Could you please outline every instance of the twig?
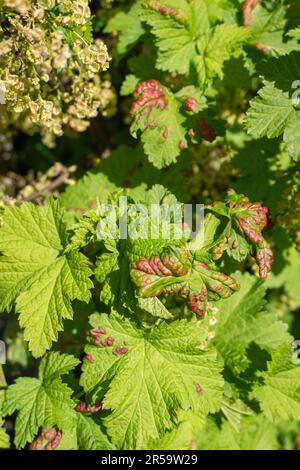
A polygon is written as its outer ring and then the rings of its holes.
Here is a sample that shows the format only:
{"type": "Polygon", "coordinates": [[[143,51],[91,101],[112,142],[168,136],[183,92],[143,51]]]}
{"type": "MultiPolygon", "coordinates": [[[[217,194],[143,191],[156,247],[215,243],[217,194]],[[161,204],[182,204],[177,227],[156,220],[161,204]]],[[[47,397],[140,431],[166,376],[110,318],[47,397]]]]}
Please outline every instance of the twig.
{"type": "Polygon", "coordinates": [[[61,174],[47,186],[44,188],[28,196],[22,198],[23,201],[32,201],[36,200],[39,196],[41,196],[46,193],[51,193],[58,187],[62,184],[65,183],[69,176],[69,173],[67,169],[66,170],[65,168],[64,173],[61,174]]]}

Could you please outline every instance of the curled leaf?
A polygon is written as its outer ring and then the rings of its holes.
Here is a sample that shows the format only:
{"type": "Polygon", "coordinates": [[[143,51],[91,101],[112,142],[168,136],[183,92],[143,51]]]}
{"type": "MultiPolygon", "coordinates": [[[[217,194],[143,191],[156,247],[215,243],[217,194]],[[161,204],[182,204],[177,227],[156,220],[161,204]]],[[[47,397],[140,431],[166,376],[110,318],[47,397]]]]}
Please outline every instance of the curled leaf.
{"type": "Polygon", "coordinates": [[[244,26],[249,27],[251,26],[252,20],[252,16],[253,12],[260,0],[244,0],[243,5],[242,3],[243,19],[244,26]]]}
{"type": "Polygon", "coordinates": [[[273,259],[273,254],[261,232],[268,226],[268,218],[269,212],[267,207],[263,207],[259,202],[252,203],[246,196],[237,194],[231,189],[223,203],[218,203],[211,207],[211,210],[220,216],[227,217],[230,221],[225,229],[224,236],[220,241],[213,249],[212,255],[214,260],[220,259],[225,251],[231,256],[238,261],[244,260],[252,248],[256,253],[256,261],[259,267],[260,278],[265,278],[272,269],[273,259]]]}
{"type": "Polygon", "coordinates": [[[188,308],[198,316],[203,317],[205,312],[208,299],[216,300],[220,298],[227,298],[235,291],[239,289],[239,286],[233,278],[210,268],[206,263],[189,259],[189,251],[185,248],[172,247],[165,250],[160,257],[156,256],[149,259],[144,258],[132,263],[130,272],[132,281],[138,289],[138,295],[141,297],[154,297],[163,294],[172,294],[176,293],[179,297],[186,299],[188,308]]]}
{"type": "Polygon", "coordinates": [[[259,203],[254,204],[243,202],[241,205],[241,209],[245,211],[243,215],[236,217],[236,221],[242,231],[246,234],[250,241],[256,244],[263,243],[263,237],[261,231],[267,226],[268,220],[268,210],[266,207],[262,207],[259,203]]]}
{"type": "Polygon", "coordinates": [[[263,247],[258,249],[256,255],[256,261],[259,268],[260,277],[264,279],[266,278],[268,274],[272,269],[272,265],[274,260],[274,256],[272,251],[267,245],[263,247]]]}
{"type": "Polygon", "coordinates": [[[62,436],[61,432],[57,430],[54,428],[43,428],[41,431],[39,436],[30,444],[29,449],[30,450],[55,450],[58,446],[61,440],[62,436]]]}
{"type": "Polygon", "coordinates": [[[235,280],[235,279],[221,272],[219,272],[209,268],[205,263],[199,262],[193,266],[195,270],[201,273],[201,276],[207,288],[210,293],[210,297],[214,299],[219,298],[226,298],[232,296],[233,292],[239,290],[239,284],[235,280]]]}
{"type": "MultiPolygon", "coordinates": [[[[135,89],[133,95],[134,93],[135,100],[131,108],[130,113],[135,116],[139,116],[148,117],[153,109],[164,109],[167,105],[167,101],[164,89],[160,83],[156,80],[153,79],[140,82],[135,89]]],[[[145,127],[147,124],[145,121],[145,127]]]]}
{"type": "Polygon", "coordinates": [[[152,297],[157,296],[163,293],[168,293],[177,292],[180,287],[176,284],[180,284],[184,280],[179,277],[181,276],[185,276],[188,272],[191,266],[188,259],[188,251],[185,249],[181,250],[178,248],[169,248],[164,251],[160,258],[156,256],[154,256],[149,259],[143,258],[131,264],[131,269],[130,274],[134,283],[139,289],[139,295],[142,297],[152,297]]]}
{"type": "Polygon", "coordinates": [[[188,300],[187,304],[189,309],[190,310],[196,314],[199,318],[203,318],[204,317],[207,306],[208,294],[206,286],[203,283],[203,286],[201,290],[197,293],[189,293],[188,300]]]}
{"type": "Polygon", "coordinates": [[[77,412],[85,414],[93,414],[97,413],[102,410],[102,404],[100,403],[96,403],[96,404],[91,406],[87,405],[87,403],[83,401],[81,401],[76,405],[75,409],[77,412]]]}

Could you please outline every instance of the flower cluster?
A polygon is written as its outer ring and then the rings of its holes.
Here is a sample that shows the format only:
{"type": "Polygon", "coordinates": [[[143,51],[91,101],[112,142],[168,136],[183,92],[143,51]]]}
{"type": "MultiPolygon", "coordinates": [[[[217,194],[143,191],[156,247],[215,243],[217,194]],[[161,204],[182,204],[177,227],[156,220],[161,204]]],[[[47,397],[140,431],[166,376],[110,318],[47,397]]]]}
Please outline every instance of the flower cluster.
{"type": "Polygon", "coordinates": [[[105,44],[99,39],[91,40],[90,12],[88,1],[82,0],[71,1],[65,0],[59,2],[55,0],[42,1],[38,0],[30,2],[18,0],[4,0],[1,14],[4,19],[0,25],[0,76],[5,96],[4,112],[6,116],[6,122],[28,133],[40,131],[46,144],[51,146],[56,136],[61,136],[64,128],[76,131],[83,131],[89,126],[89,120],[97,115],[100,109],[104,114],[113,112],[115,97],[109,80],[100,78],[100,72],[107,71],[110,59],[105,44]]]}

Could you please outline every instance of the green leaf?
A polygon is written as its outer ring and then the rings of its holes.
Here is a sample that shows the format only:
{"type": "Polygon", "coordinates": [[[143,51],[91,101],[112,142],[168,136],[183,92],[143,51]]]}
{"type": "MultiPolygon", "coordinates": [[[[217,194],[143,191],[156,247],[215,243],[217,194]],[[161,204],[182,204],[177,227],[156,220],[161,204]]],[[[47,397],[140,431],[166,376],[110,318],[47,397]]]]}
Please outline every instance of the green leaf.
{"type": "Polygon", "coordinates": [[[296,28],[293,30],[289,31],[289,36],[292,37],[296,38],[296,39],[300,40],[300,28],[296,28]]]}
{"type": "Polygon", "coordinates": [[[291,40],[287,40],[285,34],[288,22],[287,19],[287,8],[283,1],[279,1],[270,10],[259,4],[256,6],[252,14],[250,29],[252,36],[252,40],[254,44],[258,44],[264,50],[276,55],[282,55],[287,54],[291,51],[298,48],[298,43],[295,39],[291,40]]]}
{"type": "Polygon", "coordinates": [[[0,449],[6,449],[10,447],[10,442],[8,434],[7,434],[5,429],[2,427],[3,423],[1,419],[0,422],[0,449]]]}
{"type": "Polygon", "coordinates": [[[6,387],[7,385],[6,379],[4,373],[3,368],[0,364],[0,406],[1,404],[1,389],[6,387]]]}
{"type": "Polygon", "coordinates": [[[109,33],[119,33],[117,50],[120,55],[126,54],[135,44],[144,33],[145,31],[141,22],[139,18],[139,13],[141,8],[139,1],[133,3],[122,11],[117,12],[108,22],[105,27],[104,32],[109,33]]]}
{"type": "MultiPolygon", "coordinates": [[[[169,432],[165,433],[162,438],[155,440],[151,441],[147,446],[147,450],[190,450],[192,445],[195,434],[194,425],[193,420],[195,420],[195,416],[190,412],[180,412],[179,414],[183,421],[179,423],[179,425],[169,432]]],[[[197,422],[197,428],[202,427],[206,419],[200,416],[198,414],[196,418],[197,422]]]]}
{"type": "Polygon", "coordinates": [[[178,105],[174,101],[169,103],[166,113],[155,109],[151,114],[156,123],[154,128],[150,128],[143,132],[141,139],[143,143],[145,152],[148,156],[150,162],[156,167],[160,169],[175,162],[178,156],[181,152],[180,143],[185,147],[187,143],[185,136],[186,131],[183,125],[185,118],[179,111],[178,105]],[[166,140],[163,136],[163,130],[165,126],[168,130],[168,136],[166,140]]]}
{"type": "Polygon", "coordinates": [[[199,450],[277,450],[279,447],[272,424],[260,413],[258,416],[244,417],[241,422],[241,428],[239,432],[235,431],[229,422],[224,421],[220,430],[218,427],[213,421],[209,421],[207,425],[200,433],[198,440],[199,450]]]}
{"type": "MultiPolygon", "coordinates": [[[[101,284],[100,300],[121,313],[125,307],[133,313],[138,307],[136,298],[134,294],[134,288],[130,279],[130,264],[141,257],[151,256],[152,253],[159,255],[165,247],[171,244],[178,245],[183,245],[183,239],[172,240],[172,235],[168,238],[131,238],[130,234],[126,240],[120,239],[113,239],[105,240],[104,244],[107,251],[97,256],[95,274],[96,278],[101,284]]],[[[148,191],[146,197],[141,200],[139,197],[128,200],[128,210],[130,210],[132,203],[143,203],[149,208],[151,204],[163,204],[165,208],[177,202],[176,198],[163,187],[159,185],[155,185],[152,189],[148,191]]],[[[109,223],[109,231],[113,225],[116,226],[116,234],[118,237],[118,220],[109,223]]],[[[135,222],[136,218],[129,218],[127,223],[135,222]]],[[[80,231],[81,222],[80,220],[77,232],[80,231]]],[[[150,231],[150,217],[148,220],[149,224],[148,228],[150,231]]],[[[117,204],[118,206],[118,201],[111,200],[117,204]]],[[[118,219],[117,213],[115,218],[118,219]]]]}
{"type": "Polygon", "coordinates": [[[250,102],[250,108],[247,114],[246,124],[249,134],[257,138],[265,136],[269,138],[274,138],[280,136],[284,131],[289,122],[295,119],[295,111],[290,97],[287,92],[283,92],[277,88],[270,82],[265,82],[264,87],[259,92],[259,96],[250,102]]]}
{"type": "Polygon", "coordinates": [[[61,381],[61,376],[67,373],[78,365],[79,361],[72,356],[65,354],[61,355],[55,351],[45,356],[42,361],[39,368],[39,379],[26,377],[18,378],[13,385],[9,386],[6,392],[3,410],[3,415],[10,415],[18,410],[15,429],[15,444],[17,448],[23,448],[27,442],[31,442],[36,435],[41,426],[50,427],[57,425],[60,430],[71,429],[76,422],[76,415],[74,409],[75,403],[71,398],[72,390],[65,384],[61,381]]]}
{"type": "Polygon", "coordinates": [[[122,86],[120,92],[121,96],[125,96],[129,95],[133,93],[140,80],[139,78],[132,74],[128,74],[122,84],[122,86]]]}
{"type": "MultiPolygon", "coordinates": [[[[5,429],[3,420],[1,419],[3,402],[4,398],[4,390],[0,390],[0,449],[6,449],[10,447],[10,442],[9,435],[7,434],[5,429]]],[[[1,379],[1,371],[2,369],[0,365],[0,387],[5,386],[6,386],[6,382],[2,382],[1,379]]],[[[4,374],[3,377],[4,379],[4,374]]]]}
{"type": "Polygon", "coordinates": [[[282,234],[280,230],[278,231],[274,236],[275,246],[276,252],[281,253],[275,258],[274,269],[266,283],[266,287],[274,289],[283,287],[288,296],[300,305],[299,277],[300,279],[300,255],[294,246],[290,247],[288,243],[287,237],[282,234]]]}
{"type": "Polygon", "coordinates": [[[93,32],[92,21],[90,17],[84,26],[72,25],[72,28],[66,25],[60,26],[59,30],[61,30],[64,36],[66,42],[72,50],[74,42],[80,40],[84,44],[90,44],[93,39],[93,32]]]}
{"type": "Polygon", "coordinates": [[[292,159],[299,161],[300,159],[300,112],[297,112],[294,119],[288,122],[284,132],[283,139],[287,150],[292,159]]]}
{"type": "Polygon", "coordinates": [[[274,422],[281,420],[300,420],[300,368],[299,361],[292,361],[292,349],[290,344],[283,345],[274,352],[272,356],[272,360],[268,364],[268,370],[263,375],[263,385],[257,385],[252,392],[252,397],[258,400],[262,410],[268,419],[274,422]]]}
{"type": "Polygon", "coordinates": [[[294,87],[293,85],[299,75],[295,75],[295,80],[291,80],[291,74],[298,73],[298,67],[295,63],[299,56],[295,52],[287,57],[291,57],[291,63],[284,57],[264,63],[261,68],[263,74],[273,80],[273,82],[265,81],[263,87],[259,92],[259,96],[250,102],[250,108],[247,114],[246,123],[249,134],[257,138],[265,136],[269,138],[274,138],[283,135],[283,140],[287,151],[291,158],[295,160],[300,160],[300,154],[299,137],[300,131],[300,113],[296,111],[296,103],[291,95],[294,87]],[[290,69],[287,76],[283,75],[290,63],[290,69]]]}
{"type": "Polygon", "coordinates": [[[52,342],[57,340],[58,332],[63,330],[63,320],[72,318],[71,300],[77,299],[85,302],[89,302],[92,283],[89,279],[91,272],[86,258],[78,252],[63,253],[67,244],[66,230],[63,220],[63,213],[58,203],[51,200],[44,207],[38,207],[30,203],[23,204],[20,208],[12,206],[6,208],[3,217],[3,222],[0,232],[0,249],[3,254],[0,259],[1,272],[0,277],[0,296],[2,309],[11,309],[14,302],[17,310],[20,314],[19,319],[21,327],[24,328],[24,337],[29,343],[29,347],[34,357],[38,357],[51,347],[52,342]]]}
{"type": "Polygon", "coordinates": [[[151,7],[151,1],[146,2],[146,6],[142,11],[141,19],[151,26],[152,32],[155,36],[158,49],[158,55],[156,64],[159,69],[166,71],[177,72],[181,74],[187,74],[189,70],[191,60],[195,54],[195,43],[193,42],[196,36],[196,30],[201,31],[204,25],[208,27],[208,19],[205,2],[201,0],[197,2],[193,1],[190,6],[187,2],[165,2],[161,5],[171,8],[168,5],[177,9],[178,14],[170,15],[162,13],[157,9],[151,7]],[[200,12],[200,3],[202,9],[200,12]]]}
{"type": "Polygon", "coordinates": [[[114,446],[110,442],[107,437],[101,429],[100,424],[95,421],[92,417],[83,415],[82,413],[78,413],[77,418],[77,436],[78,448],[81,450],[113,450],[114,446]]]}
{"type": "Polygon", "coordinates": [[[247,273],[241,274],[236,273],[235,277],[241,286],[241,290],[229,298],[220,300],[217,305],[219,310],[218,319],[214,344],[223,356],[225,362],[235,373],[239,373],[245,370],[250,363],[245,352],[252,342],[269,352],[276,350],[281,344],[292,340],[290,336],[287,332],[285,325],[281,322],[276,320],[276,315],[266,311],[265,307],[266,301],[264,300],[265,290],[262,282],[247,273]]]}
{"type": "Polygon", "coordinates": [[[57,450],[113,450],[115,449],[102,429],[101,420],[95,415],[87,415],[77,411],[73,425],[73,427],[66,430],[62,433],[62,437],[57,450]]]}
{"type": "Polygon", "coordinates": [[[203,413],[215,412],[219,409],[222,397],[222,379],[220,375],[220,367],[214,350],[201,351],[198,346],[207,334],[206,328],[199,322],[177,321],[170,325],[162,324],[148,334],[137,328],[134,323],[115,314],[105,315],[94,314],[91,318],[91,324],[94,329],[105,328],[107,335],[115,340],[112,347],[99,347],[91,345],[86,347],[86,352],[92,356],[94,363],[85,363],[81,382],[86,392],[93,396],[104,396],[104,409],[112,411],[104,420],[108,433],[118,448],[140,448],[147,445],[148,441],[159,438],[168,430],[172,428],[175,419],[173,413],[174,408],[190,409],[203,413]],[[197,383],[201,392],[197,391],[197,383]],[[117,351],[124,350],[123,354],[117,351]]]}
{"type": "Polygon", "coordinates": [[[152,57],[150,54],[146,56],[143,53],[139,55],[131,57],[128,61],[128,66],[131,73],[137,78],[139,78],[139,81],[149,79],[149,77],[159,80],[163,79],[164,73],[160,71],[156,68],[152,57]]]}
{"type": "Polygon", "coordinates": [[[151,188],[152,186],[163,182],[164,186],[176,195],[179,199],[186,200],[187,196],[187,189],[185,173],[191,172],[191,159],[187,156],[176,164],[171,166],[168,170],[163,173],[152,165],[145,156],[141,148],[134,148],[129,146],[121,145],[105,160],[94,170],[85,174],[74,186],[69,186],[60,198],[61,204],[70,211],[71,210],[79,212],[97,204],[97,202],[104,203],[108,200],[109,195],[120,188],[126,188],[129,195],[141,197],[143,199],[146,193],[147,188],[151,188]]]}
{"type": "MultiPolygon", "coordinates": [[[[190,2],[177,0],[176,2],[147,2],[141,16],[142,20],[151,26],[151,30],[156,39],[155,44],[158,50],[156,65],[158,69],[186,75],[195,67],[198,75],[199,83],[202,87],[206,85],[208,80],[216,76],[223,77],[223,63],[233,55],[239,55],[241,51],[240,47],[249,37],[249,31],[245,28],[230,24],[223,24],[212,27],[217,20],[224,20],[224,11],[222,7],[232,9],[231,5],[222,5],[220,1],[212,3],[205,0],[194,0],[190,2]]],[[[234,21],[232,16],[229,21],[234,21]]]]}
{"type": "Polygon", "coordinates": [[[287,189],[288,179],[284,172],[278,172],[277,166],[280,161],[285,165],[286,155],[279,149],[279,144],[277,140],[270,140],[264,138],[259,140],[252,139],[246,143],[243,149],[234,157],[233,162],[234,167],[238,170],[239,176],[233,186],[237,193],[243,193],[251,200],[261,201],[264,207],[268,207],[272,216],[276,216],[281,198],[282,200],[283,191],[287,189]]]}
{"type": "Polygon", "coordinates": [[[138,305],[141,309],[145,311],[151,315],[162,319],[173,319],[173,315],[169,312],[162,302],[156,297],[148,298],[143,298],[139,297],[138,300],[138,305]]]}
{"type": "Polygon", "coordinates": [[[278,57],[274,57],[268,58],[262,61],[257,64],[257,71],[266,81],[273,82],[277,88],[283,91],[288,92],[291,94],[293,89],[293,83],[299,79],[300,73],[300,51],[294,51],[289,54],[278,57]]]}
{"type": "Polygon", "coordinates": [[[134,301],[134,294],[129,275],[129,263],[128,254],[124,251],[120,253],[116,251],[112,253],[103,253],[97,260],[95,272],[95,275],[97,279],[102,285],[100,296],[101,301],[108,305],[114,305],[114,307],[120,310],[124,307],[130,308],[130,307],[134,301]]]}
{"type": "Polygon", "coordinates": [[[194,58],[194,64],[196,68],[200,85],[205,85],[206,82],[216,76],[223,78],[223,66],[225,61],[229,60],[232,56],[237,57],[241,52],[241,45],[246,42],[249,37],[249,31],[245,28],[234,25],[221,24],[217,26],[207,35],[200,38],[197,44],[198,54],[194,58]]]}
{"type": "Polygon", "coordinates": [[[234,429],[235,431],[240,432],[241,426],[241,420],[243,416],[251,416],[255,413],[241,400],[237,400],[235,401],[224,398],[221,408],[222,412],[227,419],[230,424],[234,429]]]}
{"type": "Polygon", "coordinates": [[[140,132],[144,150],[150,161],[157,168],[162,168],[175,162],[180,153],[187,147],[188,143],[191,139],[198,141],[201,137],[198,120],[200,111],[206,107],[206,100],[200,91],[192,86],[183,88],[175,94],[169,89],[163,86],[156,79],[140,82],[134,93],[135,99],[131,112],[134,118],[130,129],[133,136],[136,137],[140,132]],[[195,108],[190,113],[185,107],[186,99],[191,100],[195,108]]]}
{"type": "Polygon", "coordinates": [[[283,140],[290,157],[296,160],[300,160],[300,148],[299,144],[300,124],[300,114],[297,110],[298,83],[300,70],[299,63],[300,53],[295,51],[287,55],[280,57],[267,59],[258,64],[258,71],[263,77],[265,81],[265,85],[259,93],[262,98],[256,98],[250,103],[251,105],[248,115],[247,126],[249,126],[249,132],[256,137],[265,135],[270,138],[277,137],[283,134],[283,140]]]}

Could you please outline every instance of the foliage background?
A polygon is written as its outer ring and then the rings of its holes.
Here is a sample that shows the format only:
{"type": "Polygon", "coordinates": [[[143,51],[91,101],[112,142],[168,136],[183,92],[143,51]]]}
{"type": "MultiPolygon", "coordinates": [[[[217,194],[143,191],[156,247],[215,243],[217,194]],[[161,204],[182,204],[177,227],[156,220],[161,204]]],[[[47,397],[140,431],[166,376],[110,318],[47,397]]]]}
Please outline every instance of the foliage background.
{"type": "MultiPolygon", "coordinates": [[[[74,318],[64,322],[64,329],[52,345],[53,355],[40,364],[40,380],[56,383],[65,408],[58,410],[53,406],[51,419],[37,410],[28,424],[28,410],[16,426],[16,413],[24,404],[17,388],[19,377],[28,381],[28,389],[36,387],[40,360],[32,356],[15,311],[14,300],[4,300],[9,288],[4,274],[0,279],[3,313],[0,318],[0,334],[7,346],[7,364],[0,371],[0,403],[6,394],[0,447],[25,447],[37,437],[39,429],[50,424],[61,430],[76,422],[77,436],[64,432],[58,448],[117,448],[294,449],[299,448],[300,392],[300,369],[290,364],[292,337],[300,339],[300,227],[299,108],[291,100],[293,82],[300,79],[300,6],[296,0],[249,2],[234,0],[153,2],[125,1],[28,2],[19,0],[1,2],[0,78],[5,87],[6,104],[0,105],[0,184],[2,213],[22,207],[23,202],[34,202],[40,218],[45,202],[53,196],[59,198],[68,230],[77,221],[79,237],[91,233],[92,220],[82,218],[84,213],[124,187],[132,198],[142,199],[154,185],[161,184],[183,202],[200,202],[209,205],[223,199],[229,188],[270,209],[270,221],[264,236],[276,256],[271,273],[265,281],[257,281],[258,268],[252,258],[234,260],[227,253],[218,267],[229,275],[236,273],[242,288],[229,299],[212,302],[195,340],[190,325],[185,330],[187,345],[205,336],[214,323],[214,306],[219,310],[214,342],[224,364],[225,391],[222,406],[218,404],[218,379],[211,393],[211,402],[196,414],[183,405],[173,429],[165,415],[158,426],[160,438],[146,442],[139,433],[143,425],[136,424],[137,442],[121,434],[127,412],[121,407],[118,386],[126,395],[127,371],[119,372],[113,392],[106,399],[109,406],[120,406],[120,414],[110,419],[103,410],[67,414],[84,396],[79,384],[80,369],[91,313],[109,311],[110,303],[104,300],[108,290],[114,288],[108,271],[98,272],[98,282],[89,300],[87,279],[86,294],[71,295],[74,318]],[[134,91],[139,83],[154,79],[161,86],[148,113],[140,115],[142,95],[134,91]],[[160,108],[156,101],[159,94],[169,102],[160,108]],[[57,355],[57,351],[74,355],[73,359],[57,355]],[[67,66],[56,62],[66,55],[67,66]],[[39,32],[39,37],[31,39],[32,31],[39,32]],[[24,9],[34,21],[29,24],[24,9]],[[196,12],[193,18],[189,16],[191,7],[196,12]],[[151,126],[151,117],[159,123],[151,126]],[[161,6],[174,11],[159,10],[161,6]]],[[[164,297],[164,306],[181,320],[190,318],[182,300],[164,297]]],[[[17,247],[4,222],[0,242],[1,253],[16,255],[17,247]]],[[[90,407],[97,403],[88,383],[88,367],[81,383],[88,392],[84,398],[90,407]]],[[[81,250],[94,261],[98,248],[75,238],[81,250]]],[[[106,315],[107,328],[115,332],[123,320],[106,315]]],[[[59,217],[57,208],[44,213],[45,220],[59,217]]],[[[40,442],[52,442],[54,436],[40,436],[40,442]]],[[[98,327],[98,319],[93,316],[94,328],[98,327]]],[[[103,362],[101,350],[96,361],[103,362]]],[[[173,324],[160,318],[158,323],[173,324]]],[[[144,414],[150,413],[145,404],[144,414]]]]}

